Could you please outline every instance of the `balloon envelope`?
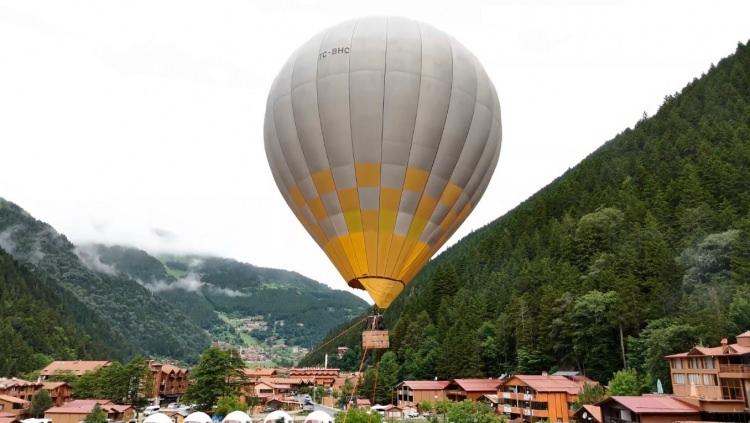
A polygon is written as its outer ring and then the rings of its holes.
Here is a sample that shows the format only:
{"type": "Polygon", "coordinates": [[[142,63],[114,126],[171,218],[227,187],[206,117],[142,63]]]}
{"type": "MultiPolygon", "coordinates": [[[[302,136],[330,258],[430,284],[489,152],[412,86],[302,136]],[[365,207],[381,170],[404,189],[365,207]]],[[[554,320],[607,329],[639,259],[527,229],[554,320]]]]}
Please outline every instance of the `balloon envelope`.
{"type": "Polygon", "coordinates": [[[351,287],[366,289],[379,307],[386,308],[466,218],[485,191],[498,159],[501,137],[500,109],[496,90],[476,58],[453,38],[428,25],[399,17],[374,17],[343,22],[315,36],[292,55],[275,80],[268,96],[264,130],[265,148],[274,179],[292,210],[351,287]]]}

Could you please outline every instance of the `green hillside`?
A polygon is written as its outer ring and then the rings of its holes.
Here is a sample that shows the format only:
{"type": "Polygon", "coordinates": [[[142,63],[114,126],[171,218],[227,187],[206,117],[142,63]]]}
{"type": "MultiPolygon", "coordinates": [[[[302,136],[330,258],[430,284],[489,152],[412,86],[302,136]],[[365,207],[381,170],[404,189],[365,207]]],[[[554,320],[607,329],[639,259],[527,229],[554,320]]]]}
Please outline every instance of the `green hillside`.
{"type": "Polygon", "coordinates": [[[157,357],[168,357],[192,362],[209,344],[208,334],[193,323],[171,305],[132,279],[119,274],[109,267],[79,250],[52,227],[35,219],[22,209],[13,203],[0,199],[0,247],[29,269],[33,275],[52,290],[59,292],[62,303],[71,310],[77,326],[96,339],[102,339],[116,357],[129,357],[136,353],[157,357]]]}
{"type": "Polygon", "coordinates": [[[294,272],[259,267],[229,259],[215,257],[168,255],[156,258],[141,250],[119,246],[88,245],[81,248],[101,262],[134,279],[183,312],[196,324],[213,332],[229,330],[218,316],[218,312],[238,318],[255,316],[268,324],[268,329],[252,331],[255,339],[281,338],[288,344],[308,347],[322,339],[328,331],[359,314],[368,307],[366,302],[350,293],[332,289],[325,285],[294,272]]]}
{"type": "MultiPolygon", "coordinates": [[[[657,378],[668,385],[669,376],[662,355],[687,349],[696,343],[717,344],[722,337],[750,329],[750,85],[750,47],[740,44],[736,52],[674,95],[667,96],[658,113],[623,131],[565,174],[502,217],[468,236],[429,263],[386,314],[401,378],[496,376],[504,373],[575,369],[606,382],[615,371],[627,365],[638,370],[652,391],[657,378]]],[[[342,343],[355,347],[338,365],[352,367],[359,352],[357,331],[353,331],[325,349],[329,352],[342,343]]],[[[323,349],[308,355],[302,364],[321,363],[323,349]]],[[[595,117],[581,116],[580,126],[595,117]]]]}
{"type": "Polygon", "coordinates": [[[94,330],[92,325],[83,328],[77,327],[71,309],[76,309],[80,305],[73,299],[64,297],[61,292],[53,289],[38,279],[0,248],[0,340],[0,374],[7,377],[14,376],[41,368],[54,358],[61,359],[95,358],[100,357],[118,357],[117,353],[106,346],[106,335],[94,330]],[[87,334],[85,330],[91,330],[91,335],[87,334]]]}

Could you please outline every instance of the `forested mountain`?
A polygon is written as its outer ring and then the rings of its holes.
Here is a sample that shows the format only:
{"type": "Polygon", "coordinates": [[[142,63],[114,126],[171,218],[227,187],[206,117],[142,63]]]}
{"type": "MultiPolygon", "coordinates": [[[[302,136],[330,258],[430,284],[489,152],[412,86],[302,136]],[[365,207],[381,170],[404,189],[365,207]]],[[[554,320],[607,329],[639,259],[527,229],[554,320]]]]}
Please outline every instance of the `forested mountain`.
{"type": "Polygon", "coordinates": [[[258,325],[252,334],[255,339],[269,339],[269,346],[281,339],[289,345],[311,346],[333,328],[365,310],[367,303],[348,292],[335,290],[295,272],[257,267],[232,260],[214,257],[169,255],[158,258],[136,248],[95,244],[75,246],[48,224],[37,220],[13,203],[0,199],[0,287],[13,285],[13,289],[0,293],[0,316],[15,316],[1,321],[0,334],[15,333],[6,346],[8,354],[0,347],[0,374],[13,375],[43,365],[45,360],[89,357],[126,359],[136,354],[193,362],[212,340],[242,341],[248,339],[225,320],[227,315],[243,324],[245,318],[258,325]]]}
{"type": "Polygon", "coordinates": [[[132,279],[117,273],[101,263],[85,261],[85,257],[80,258],[73,244],[47,224],[37,220],[13,203],[0,199],[0,247],[29,269],[32,275],[49,289],[59,293],[61,301],[70,309],[77,326],[95,339],[101,339],[117,357],[129,357],[136,353],[159,357],[169,357],[192,362],[209,344],[208,334],[193,323],[171,305],[132,279]]]}
{"type": "Polygon", "coordinates": [[[335,290],[295,272],[259,267],[225,258],[191,255],[187,256],[167,255],[157,258],[137,249],[119,246],[88,245],[80,248],[87,255],[99,262],[131,277],[182,311],[197,324],[206,329],[218,329],[224,322],[217,317],[216,311],[240,318],[254,316],[266,323],[267,329],[253,330],[253,337],[262,340],[271,337],[283,338],[287,344],[308,347],[323,338],[328,331],[359,314],[369,306],[365,301],[346,291],[335,290]]]}
{"type": "MultiPolygon", "coordinates": [[[[535,373],[545,370],[576,369],[604,382],[625,365],[636,369],[652,391],[657,378],[669,385],[669,374],[662,355],[686,350],[697,343],[715,344],[750,327],[750,47],[740,44],[733,56],[725,59],[676,94],[667,96],[657,114],[622,132],[573,168],[501,218],[476,231],[431,261],[386,314],[401,379],[494,376],[514,372],[535,373]]],[[[344,343],[354,348],[338,365],[354,366],[359,353],[359,332],[353,331],[307,357],[302,364],[320,363],[323,354],[344,343]]],[[[581,116],[581,125],[596,117],[581,116]]]]}
{"type": "Polygon", "coordinates": [[[14,376],[41,368],[54,358],[63,359],[79,359],[102,357],[117,357],[118,353],[108,348],[101,333],[91,330],[92,326],[77,328],[72,310],[80,306],[74,298],[64,298],[64,292],[56,291],[42,282],[0,248],[0,340],[0,375],[14,376]],[[86,330],[90,331],[91,335],[86,334],[86,330]]]}

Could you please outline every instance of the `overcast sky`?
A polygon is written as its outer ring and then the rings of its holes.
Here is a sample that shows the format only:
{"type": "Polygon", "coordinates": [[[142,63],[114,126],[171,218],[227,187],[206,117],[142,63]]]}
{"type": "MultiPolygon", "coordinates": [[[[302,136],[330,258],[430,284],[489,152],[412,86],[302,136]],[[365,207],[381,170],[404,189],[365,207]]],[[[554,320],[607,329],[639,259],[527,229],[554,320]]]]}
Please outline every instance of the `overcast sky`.
{"type": "Polygon", "coordinates": [[[0,196],[16,203],[79,243],[92,241],[132,245],[151,251],[199,252],[225,256],[263,266],[294,270],[340,289],[346,284],[289,210],[275,186],[264,153],[262,127],[266,97],[272,81],[289,54],[316,33],[345,19],[370,15],[400,15],[430,23],[454,36],[480,59],[498,90],[503,120],[503,145],[496,173],[482,201],[448,245],[507,212],[646,113],[652,116],[667,94],[674,93],[750,38],[750,1],[736,1],[406,1],[174,1],[0,1],[0,196]]]}

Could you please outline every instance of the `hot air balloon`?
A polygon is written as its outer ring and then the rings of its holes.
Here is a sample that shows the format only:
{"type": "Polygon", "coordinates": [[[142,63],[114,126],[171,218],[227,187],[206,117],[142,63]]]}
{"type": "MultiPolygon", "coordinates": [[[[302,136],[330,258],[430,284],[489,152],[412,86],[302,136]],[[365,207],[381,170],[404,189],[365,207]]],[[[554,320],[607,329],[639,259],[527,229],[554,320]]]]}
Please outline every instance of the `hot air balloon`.
{"type": "Polygon", "coordinates": [[[343,22],[318,34],[292,54],[273,83],[268,97],[264,127],[265,149],[273,176],[286,202],[351,287],[365,289],[379,308],[387,308],[429,259],[445,243],[474,208],[484,192],[498,160],[501,142],[500,109],[496,90],[478,60],[456,40],[430,25],[399,17],[371,17],[343,22]]]}

